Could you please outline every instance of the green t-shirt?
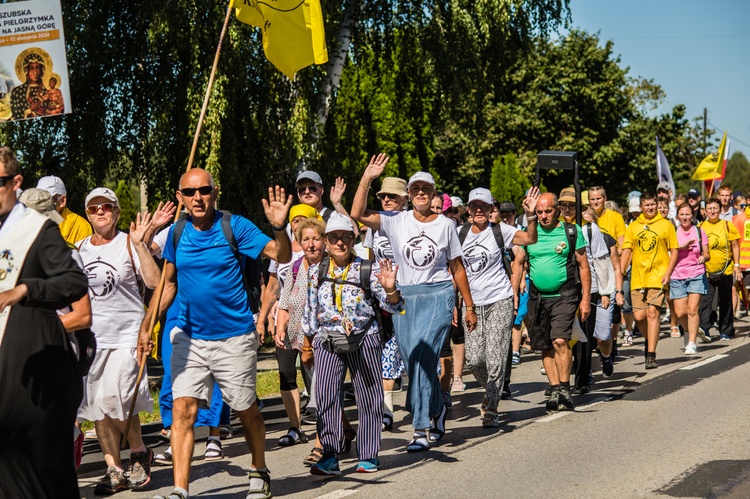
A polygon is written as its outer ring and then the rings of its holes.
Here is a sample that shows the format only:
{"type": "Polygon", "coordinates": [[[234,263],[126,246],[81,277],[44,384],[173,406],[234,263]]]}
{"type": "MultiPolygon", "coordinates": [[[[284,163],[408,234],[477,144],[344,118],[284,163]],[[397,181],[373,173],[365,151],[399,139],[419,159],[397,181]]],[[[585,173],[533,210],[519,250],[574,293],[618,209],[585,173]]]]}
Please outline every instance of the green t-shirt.
{"type": "MultiPolygon", "coordinates": [[[[547,230],[540,226],[537,227],[538,237],[537,243],[527,247],[530,267],[530,278],[543,297],[550,297],[559,296],[559,290],[567,280],[566,266],[569,252],[569,241],[563,224],[561,221],[557,228],[547,230]]],[[[576,225],[577,232],[576,243],[576,250],[586,247],[586,243],[580,227],[576,225]]]]}

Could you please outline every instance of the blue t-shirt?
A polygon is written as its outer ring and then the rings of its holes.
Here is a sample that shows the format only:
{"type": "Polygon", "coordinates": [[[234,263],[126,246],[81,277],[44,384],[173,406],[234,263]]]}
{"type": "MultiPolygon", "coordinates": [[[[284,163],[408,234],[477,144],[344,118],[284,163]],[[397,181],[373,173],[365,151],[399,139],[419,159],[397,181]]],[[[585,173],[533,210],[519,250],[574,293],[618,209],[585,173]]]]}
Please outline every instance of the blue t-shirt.
{"type": "MultiPolygon", "coordinates": [[[[250,309],[239,265],[221,229],[220,213],[216,212],[215,222],[209,231],[197,231],[189,219],[181,236],[176,255],[173,240],[174,225],[170,230],[162,256],[177,267],[178,294],[176,298],[180,308],[176,325],[193,338],[205,340],[223,339],[242,335],[255,330],[253,315],[250,309]]],[[[256,259],[271,239],[247,219],[232,214],[231,225],[240,252],[250,258],[256,259]]]]}

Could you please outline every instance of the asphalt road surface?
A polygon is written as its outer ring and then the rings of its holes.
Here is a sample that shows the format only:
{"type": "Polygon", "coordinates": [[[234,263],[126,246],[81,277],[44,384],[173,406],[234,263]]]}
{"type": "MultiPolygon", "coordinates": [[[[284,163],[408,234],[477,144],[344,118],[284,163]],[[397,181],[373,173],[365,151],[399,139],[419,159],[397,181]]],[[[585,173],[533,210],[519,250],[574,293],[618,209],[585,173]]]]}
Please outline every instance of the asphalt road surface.
{"type": "MultiPolygon", "coordinates": [[[[662,337],[657,351],[660,367],[649,372],[644,370],[643,339],[637,338],[634,347],[621,348],[614,376],[603,379],[598,360],[594,361],[595,384],[589,394],[574,397],[576,411],[547,415],[544,406],[546,377],[540,374],[540,355],[524,355],[522,364],[513,368],[512,399],[501,402],[501,428],[482,429],[479,416],[482,391],[470,375],[464,375],[468,390],[454,394],[445,438],[428,452],[407,455],[404,448],[412,433],[404,410],[397,411],[394,431],[382,434],[381,470],[373,474],[355,474],[356,449],[341,458],[342,477],[328,480],[310,475],[302,460],[312,448],[312,442],[282,449],[276,443],[288,428],[280,399],[268,400],[263,413],[267,423],[267,461],[273,478],[272,491],[276,497],[313,498],[426,497],[543,497],[576,498],[705,497],[750,498],[750,429],[749,412],[750,346],[747,317],[738,322],[738,335],[732,340],[699,345],[698,356],[684,356],[682,338],[662,337]]],[[[226,457],[222,461],[204,462],[205,429],[199,431],[191,478],[190,497],[244,498],[247,491],[247,475],[250,459],[238,422],[234,419],[235,437],[223,442],[226,457]]],[[[81,496],[93,497],[93,487],[105,469],[96,441],[89,441],[80,474],[81,496]]],[[[142,493],[123,492],[116,495],[124,499],[149,497],[172,490],[172,469],[154,466],[151,489],[142,493]]],[[[154,424],[144,429],[146,443],[158,453],[167,447],[156,435],[161,426],[154,424]]],[[[395,394],[396,407],[403,407],[406,392],[395,394]]],[[[356,406],[351,402],[346,413],[356,421],[356,406]]],[[[313,426],[302,426],[309,435],[315,430],[313,426]]]]}

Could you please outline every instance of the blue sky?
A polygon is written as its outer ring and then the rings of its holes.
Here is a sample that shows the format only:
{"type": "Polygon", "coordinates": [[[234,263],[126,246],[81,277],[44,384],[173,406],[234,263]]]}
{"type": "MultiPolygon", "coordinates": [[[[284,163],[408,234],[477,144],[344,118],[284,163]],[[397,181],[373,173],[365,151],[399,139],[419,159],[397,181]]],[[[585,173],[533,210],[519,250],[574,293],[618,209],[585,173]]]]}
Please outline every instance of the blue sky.
{"type": "Polygon", "coordinates": [[[704,107],[708,109],[709,128],[716,128],[718,138],[725,129],[731,138],[730,153],[740,150],[750,159],[750,0],[571,0],[572,27],[594,33],[599,32],[601,40],[613,40],[615,54],[621,55],[621,66],[630,68],[629,75],[652,79],[666,91],[666,100],[656,112],[663,113],[680,103],[687,105],[687,117],[702,116],[704,107]]]}

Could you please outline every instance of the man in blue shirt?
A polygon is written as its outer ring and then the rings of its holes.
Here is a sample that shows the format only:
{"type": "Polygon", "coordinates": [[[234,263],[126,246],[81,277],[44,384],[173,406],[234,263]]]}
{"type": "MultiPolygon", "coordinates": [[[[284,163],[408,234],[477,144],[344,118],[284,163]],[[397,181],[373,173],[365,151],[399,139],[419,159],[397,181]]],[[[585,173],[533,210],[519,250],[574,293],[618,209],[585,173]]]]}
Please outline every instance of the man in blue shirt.
{"type": "MultiPolygon", "coordinates": [[[[175,249],[171,228],[163,254],[167,264],[164,271],[166,280],[159,308],[160,315],[164,313],[177,297],[180,309],[176,326],[168,333],[172,340],[173,408],[172,443],[175,489],[168,499],[188,497],[190,466],[194,443],[193,427],[199,404],[207,405],[215,381],[220,386],[224,399],[241,420],[246,440],[252,454],[249,498],[270,498],[270,476],[265,463],[265,425],[257,406],[255,387],[258,339],[239,263],[221,229],[221,213],[214,208],[218,191],[210,174],[204,170],[196,168],[183,175],[176,195],[190,216],[175,249]]],[[[262,255],[286,264],[291,258],[291,245],[286,229],[286,217],[292,201],[279,186],[269,189],[269,199],[262,200],[266,216],[274,231],[274,240],[265,235],[250,220],[232,214],[231,225],[239,252],[253,259],[262,255]]],[[[139,359],[153,347],[147,316],[141,328],[138,351],[139,359]]]]}

